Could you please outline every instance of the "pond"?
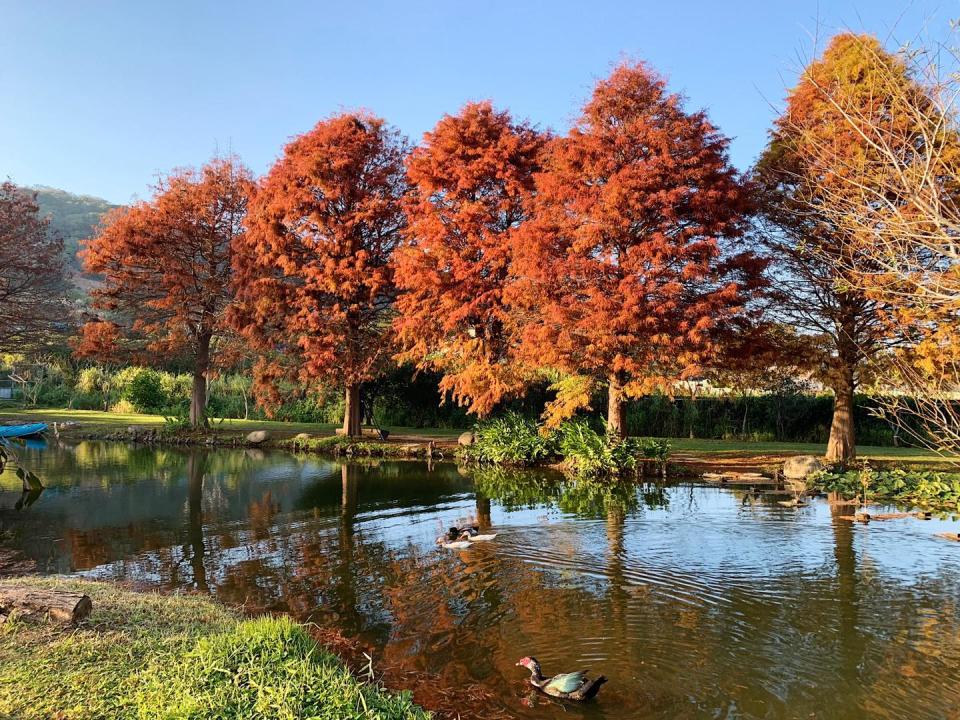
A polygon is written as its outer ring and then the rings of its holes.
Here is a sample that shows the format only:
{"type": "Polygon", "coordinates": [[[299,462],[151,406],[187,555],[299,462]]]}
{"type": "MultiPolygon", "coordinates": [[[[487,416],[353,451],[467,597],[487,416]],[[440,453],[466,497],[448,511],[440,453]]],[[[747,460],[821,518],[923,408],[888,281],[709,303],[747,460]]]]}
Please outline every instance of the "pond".
{"type": "Polygon", "coordinates": [[[780,497],[686,482],[612,488],[565,482],[546,472],[465,471],[450,464],[383,462],[345,464],[277,452],[164,449],[94,442],[29,449],[21,453],[49,487],[37,497],[24,498],[13,474],[0,475],[0,547],[44,573],[64,573],[207,593],[253,610],[280,611],[340,631],[374,649],[373,669],[395,687],[415,687],[417,698],[453,698],[463,718],[904,718],[956,718],[960,712],[960,544],[937,539],[935,533],[960,529],[951,519],[889,521],[865,526],[838,518],[850,512],[818,501],[800,509],[779,506],[780,497]],[[595,703],[563,706],[530,693],[518,658],[536,655],[547,674],[587,667],[610,678],[595,703]],[[497,539],[459,551],[437,548],[433,542],[443,527],[468,517],[494,529],[497,539]]]}

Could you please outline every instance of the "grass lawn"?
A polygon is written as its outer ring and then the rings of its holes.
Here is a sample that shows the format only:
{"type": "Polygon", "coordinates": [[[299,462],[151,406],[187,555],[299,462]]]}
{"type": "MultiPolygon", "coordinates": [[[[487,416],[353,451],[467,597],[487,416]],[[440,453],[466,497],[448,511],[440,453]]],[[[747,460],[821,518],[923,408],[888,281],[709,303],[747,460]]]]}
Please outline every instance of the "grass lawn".
{"type": "Polygon", "coordinates": [[[76,629],[13,620],[0,625],[0,718],[79,720],[98,718],[259,718],[336,720],[359,717],[381,720],[427,720],[429,715],[414,705],[407,694],[393,694],[355,679],[337,658],[318,646],[303,628],[286,618],[244,619],[200,596],[134,593],[109,584],[50,578],[33,578],[6,582],[65,588],[86,593],[93,601],[93,613],[76,629]]]}
{"type": "MultiPolygon", "coordinates": [[[[124,429],[130,426],[163,427],[166,421],[162,415],[116,413],[90,410],[50,409],[23,409],[12,407],[0,407],[0,421],[49,422],[77,422],[82,424],[87,431],[114,430],[124,429]]],[[[300,423],[263,420],[211,419],[212,429],[227,432],[247,432],[258,429],[270,430],[280,435],[294,435],[302,432],[320,435],[332,435],[338,425],[323,423],[300,423]]],[[[455,439],[463,429],[390,427],[392,434],[438,440],[455,439]]]]}
{"type": "MultiPolygon", "coordinates": [[[[679,455],[708,458],[717,458],[725,455],[734,456],[768,456],[772,458],[795,454],[806,454],[822,456],[826,453],[826,444],[778,442],[758,442],[726,440],[676,438],[671,440],[673,453],[679,455]]],[[[884,461],[915,462],[940,462],[940,456],[933,452],[922,448],[867,446],[858,446],[857,453],[860,459],[884,461]]]]}
{"type": "MultiPolygon", "coordinates": [[[[754,458],[770,462],[775,462],[790,454],[809,454],[822,456],[827,448],[824,444],[673,438],[671,442],[674,456],[678,459],[685,458],[711,460],[754,458]]],[[[23,409],[11,407],[0,407],[0,421],[49,422],[74,421],[82,424],[82,431],[94,432],[125,429],[129,426],[164,427],[164,416],[143,414],[125,414],[86,410],[52,409],[23,409]]],[[[281,422],[277,421],[225,419],[212,421],[214,430],[224,432],[247,432],[257,429],[268,429],[278,437],[291,437],[298,433],[309,433],[315,435],[332,435],[337,426],[332,424],[281,422]]],[[[938,464],[940,457],[931,451],[919,448],[860,446],[857,453],[859,458],[887,462],[926,463],[938,464]]],[[[391,438],[403,441],[425,441],[453,442],[464,429],[391,427],[391,438]]]]}

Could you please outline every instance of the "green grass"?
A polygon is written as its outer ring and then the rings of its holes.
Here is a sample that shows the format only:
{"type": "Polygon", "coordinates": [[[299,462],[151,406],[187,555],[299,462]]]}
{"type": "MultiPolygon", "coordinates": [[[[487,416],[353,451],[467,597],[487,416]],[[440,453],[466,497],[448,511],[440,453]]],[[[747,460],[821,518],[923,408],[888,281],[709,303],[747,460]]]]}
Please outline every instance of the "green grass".
{"type": "MultiPolygon", "coordinates": [[[[22,420],[26,422],[58,422],[71,421],[81,423],[85,431],[94,432],[124,429],[129,426],[164,427],[164,416],[143,414],[125,414],[86,410],[52,409],[23,409],[0,406],[0,420],[22,420]]],[[[701,455],[708,458],[730,454],[780,455],[785,454],[803,454],[824,455],[825,444],[672,438],[670,442],[674,453],[701,455]]],[[[280,436],[292,436],[299,433],[308,433],[314,435],[332,435],[336,427],[332,424],[279,422],[280,421],[227,419],[220,423],[214,419],[214,429],[224,432],[247,432],[257,429],[269,430],[280,436]]],[[[938,462],[939,456],[934,452],[919,448],[858,446],[858,456],[864,459],[895,462],[938,462]]],[[[463,429],[391,427],[391,437],[395,439],[415,438],[427,440],[454,441],[463,429]]]]}
{"type": "MultiPolygon", "coordinates": [[[[53,409],[25,409],[5,407],[0,409],[0,421],[11,420],[22,420],[26,422],[78,422],[91,432],[103,430],[120,430],[129,426],[160,427],[165,426],[165,417],[158,415],[127,413],[117,413],[89,410],[53,409]]],[[[212,429],[227,432],[247,432],[258,429],[264,429],[280,434],[294,435],[302,432],[320,435],[332,435],[337,425],[326,423],[300,423],[263,420],[225,419],[221,422],[217,419],[211,419],[212,429]]],[[[392,435],[422,437],[430,439],[454,439],[464,430],[447,428],[428,428],[390,427],[392,435]]]]}
{"type": "MultiPolygon", "coordinates": [[[[753,454],[762,455],[807,454],[823,456],[826,450],[826,444],[779,442],[762,442],[678,438],[670,440],[674,453],[688,453],[707,456],[727,454],[753,454]]],[[[858,458],[874,460],[912,462],[937,462],[941,457],[932,451],[920,448],[873,446],[857,446],[858,458]]]]}
{"type": "Polygon", "coordinates": [[[302,627],[285,618],[244,619],[200,596],[164,596],[129,592],[112,585],[73,580],[34,579],[14,581],[66,588],[87,593],[93,599],[94,613],[77,629],[59,629],[49,625],[13,621],[0,625],[0,718],[79,720],[98,718],[198,718],[239,719],[244,718],[315,719],[425,720],[430,716],[412,704],[408,694],[392,694],[358,680],[332,655],[317,646],[302,627]]]}

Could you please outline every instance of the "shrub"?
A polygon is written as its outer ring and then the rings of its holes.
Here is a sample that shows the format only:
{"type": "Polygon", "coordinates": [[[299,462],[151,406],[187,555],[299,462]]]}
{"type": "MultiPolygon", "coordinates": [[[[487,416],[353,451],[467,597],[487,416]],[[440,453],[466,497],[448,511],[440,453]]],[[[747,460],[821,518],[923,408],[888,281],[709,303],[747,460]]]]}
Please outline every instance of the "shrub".
{"type": "Polygon", "coordinates": [[[136,407],[128,400],[122,399],[112,405],[109,409],[111,413],[122,414],[135,414],[137,411],[136,407]]]}
{"type": "Polygon", "coordinates": [[[160,374],[154,370],[139,367],[123,391],[122,398],[132,403],[139,412],[159,412],[166,406],[166,398],[162,385],[160,374]]]}
{"type": "Polygon", "coordinates": [[[565,461],[576,474],[588,477],[619,474],[636,470],[642,460],[650,460],[660,464],[665,463],[669,455],[670,447],[669,442],[663,439],[629,437],[621,440],[599,432],[584,418],[577,418],[563,423],[557,432],[559,450],[565,461]]]}
{"type": "Polygon", "coordinates": [[[545,460],[556,454],[556,443],[553,435],[544,435],[536,422],[514,412],[509,412],[503,416],[480,424],[476,427],[474,444],[468,447],[465,452],[466,458],[475,462],[520,465],[534,464],[545,460]]]}
{"type": "Polygon", "coordinates": [[[104,394],[108,392],[112,382],[109,372],[99,366],[91,366],[82,369],[78,374],[75,389],[80,393],[89,395],[100,394],[104,394]]]}
{"type": "Polygon", "coordinates": [[[186,373],[177,373],[161,372],[159,375],[161,388],[164,395],[166,403],[170,406],[176,406],[182,404],[189,405],[192,391],[192,377],[186,373]]]}
{"type": "Polygon", "coordinates": [[[104,405],[103,396],[97,393],[90,393],[76,392],[69,398],[68,407],[72,409],[83,410],[95,410],[100,411],[104,410],[104,405]]]}

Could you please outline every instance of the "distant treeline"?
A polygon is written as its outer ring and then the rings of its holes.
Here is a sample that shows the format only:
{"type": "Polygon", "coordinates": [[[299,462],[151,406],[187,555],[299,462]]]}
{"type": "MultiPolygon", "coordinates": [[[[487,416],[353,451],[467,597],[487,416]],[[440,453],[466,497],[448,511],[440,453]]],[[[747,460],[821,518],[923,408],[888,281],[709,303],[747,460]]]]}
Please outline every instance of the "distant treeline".
{"type": "MultiPolygon", "coordinates": [[[[672,399],[665,396],[651,396],[632,401],[628,408],[627,419],[629,434],[672,437],[688,437],[710,439],[826,443],[829,436],[833,410],[833,395],[800,394],[782,395],[762,395],[692,398],[684,397],[672,399]]],[[[897,436],[894,427],[873,412],[878,408],[877,400],[859,394],[855,399],[854,419],[858,445],[910,445],[909,438],[897,436]]]]}
{"type": "MultiPolygon", "coordinates": [[[[833,410],[833,396],[825,394],[777,394],[690,398],[653,395],[628,402],[627,421],[629,434],[638,436],[826,443],[833,410]]],[[[190,403],[191,375],[136,367],[113,369],[97,365],[72,369],[69,363],[31,366],[29,372],[0,365],[0,375],[13,373],[32,377],[30,385],[14,385],[15,401],[36,406],[152,413],[176,417],[186,415],[190,403]]],[[[439,375],[400,366],[364,388],[364,422],[383,426],[462,428],[471,427],[477,420],[452,402],[443,403],[438,389],[439,375]]],[[[343,395],[336,389],[311,394],[291,385],[284,394],[289,399],[274,412],[273,419],[295,422],[340,423],[343,412],[343,395]]],[[[251,377],[233,372],[217,376],[211,383],[208,411],[212,417],[265,419],[264,413],[256,407],[251,396],[251,377]]],[[[909,444],[909,437],[896,437],[894,428],[874,413],[878,403],[869,396],[856,396],[855,419],[858,442],[868,445],[909,444]]],[[[552,397],[545,383],[534,385],[523,399],[503,404],[496,413],[512,410],[534,419],[552,397]]],[[[605,400],[599,395],[593,404],[592,418],[600,425],[605,400]]]]}

